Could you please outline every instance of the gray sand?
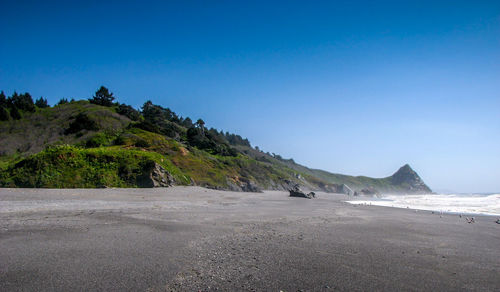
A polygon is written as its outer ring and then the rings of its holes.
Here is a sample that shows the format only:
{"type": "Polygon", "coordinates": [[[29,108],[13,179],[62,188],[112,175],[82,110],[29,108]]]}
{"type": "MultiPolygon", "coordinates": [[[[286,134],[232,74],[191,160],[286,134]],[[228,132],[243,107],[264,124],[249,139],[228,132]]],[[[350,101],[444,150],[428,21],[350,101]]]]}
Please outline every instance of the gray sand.
{"type": "Polygon", "coordinates": [[[242,291],[328,291],[339,290],[388,291],[415,290],[436,291],[457,290],[500,291],[500,225],[494,223],[495,217],[476,217],[476,223],[468,224],[456,215],[435,215],[428,212],[372,206],[357,206],[342,202],[347,199],[344,195],[318,193],[319,199],[289,198],[286,192],[240,193],[217,191],[194,187],[176,187],[165,189],[117,189],[81,190],[0,189],[0,291],[196,291],[201,290],[242,291]]]}

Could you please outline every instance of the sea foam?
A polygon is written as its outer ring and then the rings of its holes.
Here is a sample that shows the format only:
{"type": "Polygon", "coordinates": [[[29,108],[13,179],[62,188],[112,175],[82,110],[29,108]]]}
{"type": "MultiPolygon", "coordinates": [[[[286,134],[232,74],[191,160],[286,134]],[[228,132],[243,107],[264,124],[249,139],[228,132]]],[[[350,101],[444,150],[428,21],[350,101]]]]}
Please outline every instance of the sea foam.
{"type": "Polygon", "coordinates": [[[353,204],[368,204],[380,206],[403,208],[408,208],[420,210],[425,210],[450,213],[477,214],[490,215],[500,215],[500,194],[427,194],[425,195],[395,195],[383,196],[379,198],[360,200],[352,200],[346,202],[353,204]]]}

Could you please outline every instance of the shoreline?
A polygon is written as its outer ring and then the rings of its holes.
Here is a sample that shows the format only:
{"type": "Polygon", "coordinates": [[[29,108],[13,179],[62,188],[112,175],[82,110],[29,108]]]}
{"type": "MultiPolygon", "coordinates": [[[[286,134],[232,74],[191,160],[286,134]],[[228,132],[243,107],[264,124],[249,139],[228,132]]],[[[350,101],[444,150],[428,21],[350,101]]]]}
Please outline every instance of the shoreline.
{"type": "Polygon", "coordinates": [[[346,195],[319,193],[317,199],[289,198],[287,192],[269,191],[262,193],[246,193],[210,190],[197,187],[175,187],[163,189],[0,189],[0,290],[5,291],[37,290],[42,291],[82,290],[105,291],[217,291],[298,291],[362,290],[381,291],[410,290],[498,290],[500,286],[498,275],[500,268],[499,226],[491,221],[491,216],[479,216],[474,224],[467,224],[455,215],[445,214],[440,219],[429,211],[415,212],[409,209],[348,204],[346,195]]]}
{"type": "Polygon", "coordinates": [[[345,201],[351,204],[365,205],[398,208],[422,211],[436,212],[440,214],[449,214],[471,216],[483,216],[500,217],[499,205],[496,201],[500,202],[500,194],[494,193],[481,195],[477,194],[464,195],[446,194],[391,195],[384,195],[376,198],[372,197],[354,197],[350,200],[345,201]]]}

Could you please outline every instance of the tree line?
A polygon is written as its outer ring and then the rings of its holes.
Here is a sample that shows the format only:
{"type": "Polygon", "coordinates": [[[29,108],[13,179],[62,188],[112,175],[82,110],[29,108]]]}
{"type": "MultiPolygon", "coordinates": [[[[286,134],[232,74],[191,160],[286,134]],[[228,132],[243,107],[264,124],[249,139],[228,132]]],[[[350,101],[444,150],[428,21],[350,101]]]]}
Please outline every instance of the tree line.
{"type": "MultiPolygon", "coordinates": [[[[233,146],[244,146],[251,147],[249,140],[238,135],[227,132],[219,131],[213,128],[206,129],[204,120],[199,119],[194,122],[188,117],[184,118],[178,115],[170,109],[154,104],[149,100],[144,103],[140,110],[134,109],[132,106],[115,102],[116,96],[107,88],[102,85],[88,101],[93,104],[108,107],[114,107],[117,113],[125,116],[134,122],[133,126],[149,131],[154,132],[185,142],[190,145],[214,154],[230,156],[235,156],[238,152],[233,146]]],[[[7,98],[3,91],[0,92],[0,121],[5,121],[10,119],[17,120],[22,118],[22,112],[35,112],[37,108],[41,109],[50,107],[46,99],[41,97],[34,101],[29,93],[18,94],[17,91],[7,98]]],[[[73,102],[76,100],[63,98],[55,105],[57,106],[73,102]]],[[[75,124],[75,128],[71,132],[79,127],[75,124]]]]}

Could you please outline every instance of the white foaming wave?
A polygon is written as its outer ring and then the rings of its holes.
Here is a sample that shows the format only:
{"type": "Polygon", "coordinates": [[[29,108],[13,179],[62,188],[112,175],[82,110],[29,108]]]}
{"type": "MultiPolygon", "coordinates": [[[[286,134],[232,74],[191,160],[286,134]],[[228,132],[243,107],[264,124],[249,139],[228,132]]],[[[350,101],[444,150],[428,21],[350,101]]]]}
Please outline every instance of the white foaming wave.
{"type": "Polygon", "coordinates": [[[348,203],[355,204],[365,204],[390,207],[416,209],[452,213],[465,213],[491,215],[500,215],[500,194],[481,195],[475,194],[468,195],[456,194],[428,194],[426,195],[394,195],[384,196],[380,199],[362,200],[357,200],[347,201],[348,203]]]}

